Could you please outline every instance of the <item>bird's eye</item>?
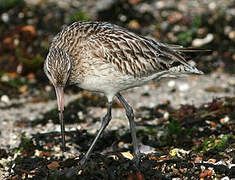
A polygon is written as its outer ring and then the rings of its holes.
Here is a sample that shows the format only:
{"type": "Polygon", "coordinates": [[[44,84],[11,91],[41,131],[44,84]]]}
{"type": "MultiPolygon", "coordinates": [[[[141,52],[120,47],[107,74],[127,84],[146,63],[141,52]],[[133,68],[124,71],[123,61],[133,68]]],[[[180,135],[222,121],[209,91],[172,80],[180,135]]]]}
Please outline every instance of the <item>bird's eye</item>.
{"type": "Polygon", "coordinates": [[[68,69],[68,74],[70,74],[71,70],[72,69],[68,69]]]}
{"type": "Polygon", "coordinates": [[[47,73],[51,78],[51,74],[50,71],[47,71],[47,73]]]}

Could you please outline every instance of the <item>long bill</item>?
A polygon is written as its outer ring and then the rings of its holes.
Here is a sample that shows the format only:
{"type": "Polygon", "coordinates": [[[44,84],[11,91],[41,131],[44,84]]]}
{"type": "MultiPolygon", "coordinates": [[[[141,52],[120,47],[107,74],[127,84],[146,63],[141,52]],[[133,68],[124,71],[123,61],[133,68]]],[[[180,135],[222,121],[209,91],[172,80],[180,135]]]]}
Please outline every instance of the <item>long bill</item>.
{"type": "Polygon", "coordinates": [[[61,130],[62,142],[62,151],[66,151],[65,142],[65,132],[64,119],[63,115],[64,107],[64,87],[60,86],[59,86],[55,87],[55,88],[57,99],[58,108],[59,114],[59,118],[61,126],[61,130]]]}

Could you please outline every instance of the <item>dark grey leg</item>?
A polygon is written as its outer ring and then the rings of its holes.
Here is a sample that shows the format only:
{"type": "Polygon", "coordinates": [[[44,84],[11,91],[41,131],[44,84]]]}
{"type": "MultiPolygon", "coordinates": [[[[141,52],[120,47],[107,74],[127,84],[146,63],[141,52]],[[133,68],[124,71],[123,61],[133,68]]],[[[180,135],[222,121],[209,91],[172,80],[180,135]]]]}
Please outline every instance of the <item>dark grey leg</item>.
{"type": "Polygon", "coordinates": [[[116,95],[119,100],[124,107],[129,121],[131,133],[133,146],[134,155],[134,159],[138,166],[139,162],[140,152],[138,147],[136,133],[136,125],[135,125],[133,109],[132,108],[121,95],[122,94],[118,93],[116,95]]]}
{"type": "Polygon", "coordinates": [[[81,160],[79,163],[83,166],[86,162],[90,155],[94,147],[102,133],[109,123],[111,119],[111,114],[112,102],[110,102],[109,101],[108,106],[107,112],[105,116],[102,120],[101,126],[96,136],[91,145],[89,149],[85,155],[81,160]]]}

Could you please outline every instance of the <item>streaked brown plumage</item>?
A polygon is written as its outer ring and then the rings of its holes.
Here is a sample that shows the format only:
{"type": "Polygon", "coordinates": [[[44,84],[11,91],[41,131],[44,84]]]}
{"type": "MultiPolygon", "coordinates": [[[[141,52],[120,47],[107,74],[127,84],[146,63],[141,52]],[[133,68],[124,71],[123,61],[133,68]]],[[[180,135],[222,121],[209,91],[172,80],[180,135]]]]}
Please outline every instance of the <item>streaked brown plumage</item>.
{"type": "Polygon", "coordinates": [[[58,107],[61,119],[64,108],[63,101],[63,89],[66,84],[75,84],[84,89],[100,92],[104,93],[108,100],[108,111],[102,122],[101,127],[96,138],[82,161],[82,165],[87,160],[97,140],[111,119],[111,107],[113,98],[116,96],[126,109],[126,113],[129,120],[133,140],[135,159],[138,163],[139,157],[139,151],[136,140],[135,128],[133,112],[132,108],[126,102],[119,92],[129,88],[142,85],[153,79],[159,79],[165,77],[179,77],[183,74],[204,74],[189,64],[185,61],[191,58],[191,54],[200,51],[192,48],[188,49],[177,45],[168,45],[140,36],[118,26],[103,22],[93,22],[81,21],[76,22],[69,26],[64,28],[60,33],[56,35],[52,41],[50,49],[44,65],[44,70],[48,77],[55,87],[58,101],[58,107]]]}

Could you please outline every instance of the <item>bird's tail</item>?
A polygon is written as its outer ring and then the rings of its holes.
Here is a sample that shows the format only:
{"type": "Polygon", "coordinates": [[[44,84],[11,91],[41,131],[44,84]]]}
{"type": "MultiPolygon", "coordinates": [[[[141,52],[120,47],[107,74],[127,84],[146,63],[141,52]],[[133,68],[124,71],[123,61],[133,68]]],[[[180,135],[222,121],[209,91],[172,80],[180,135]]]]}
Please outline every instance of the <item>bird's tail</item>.
{"type": "Polygon", "coordinates": [[[212,51],[208,49],[199,48],[189,47],[185,48],[187,47],[178,46],[174,46],[176,47],[171,48],[176,51],[183,57],[184,57],[185,60],[190,60],[205,53],[208,53],[212,51]]]}
{"type": "Polygon", "coordinates": [[[171,74],[176,74],[174,75],[181,74],[197,74],[201,75],[204,74],[204,73],[196,68],[197,67],[191,66],[186,66],[182,64],[181,65],[175,66],[170,68],[169,71],[171,74]]]}

